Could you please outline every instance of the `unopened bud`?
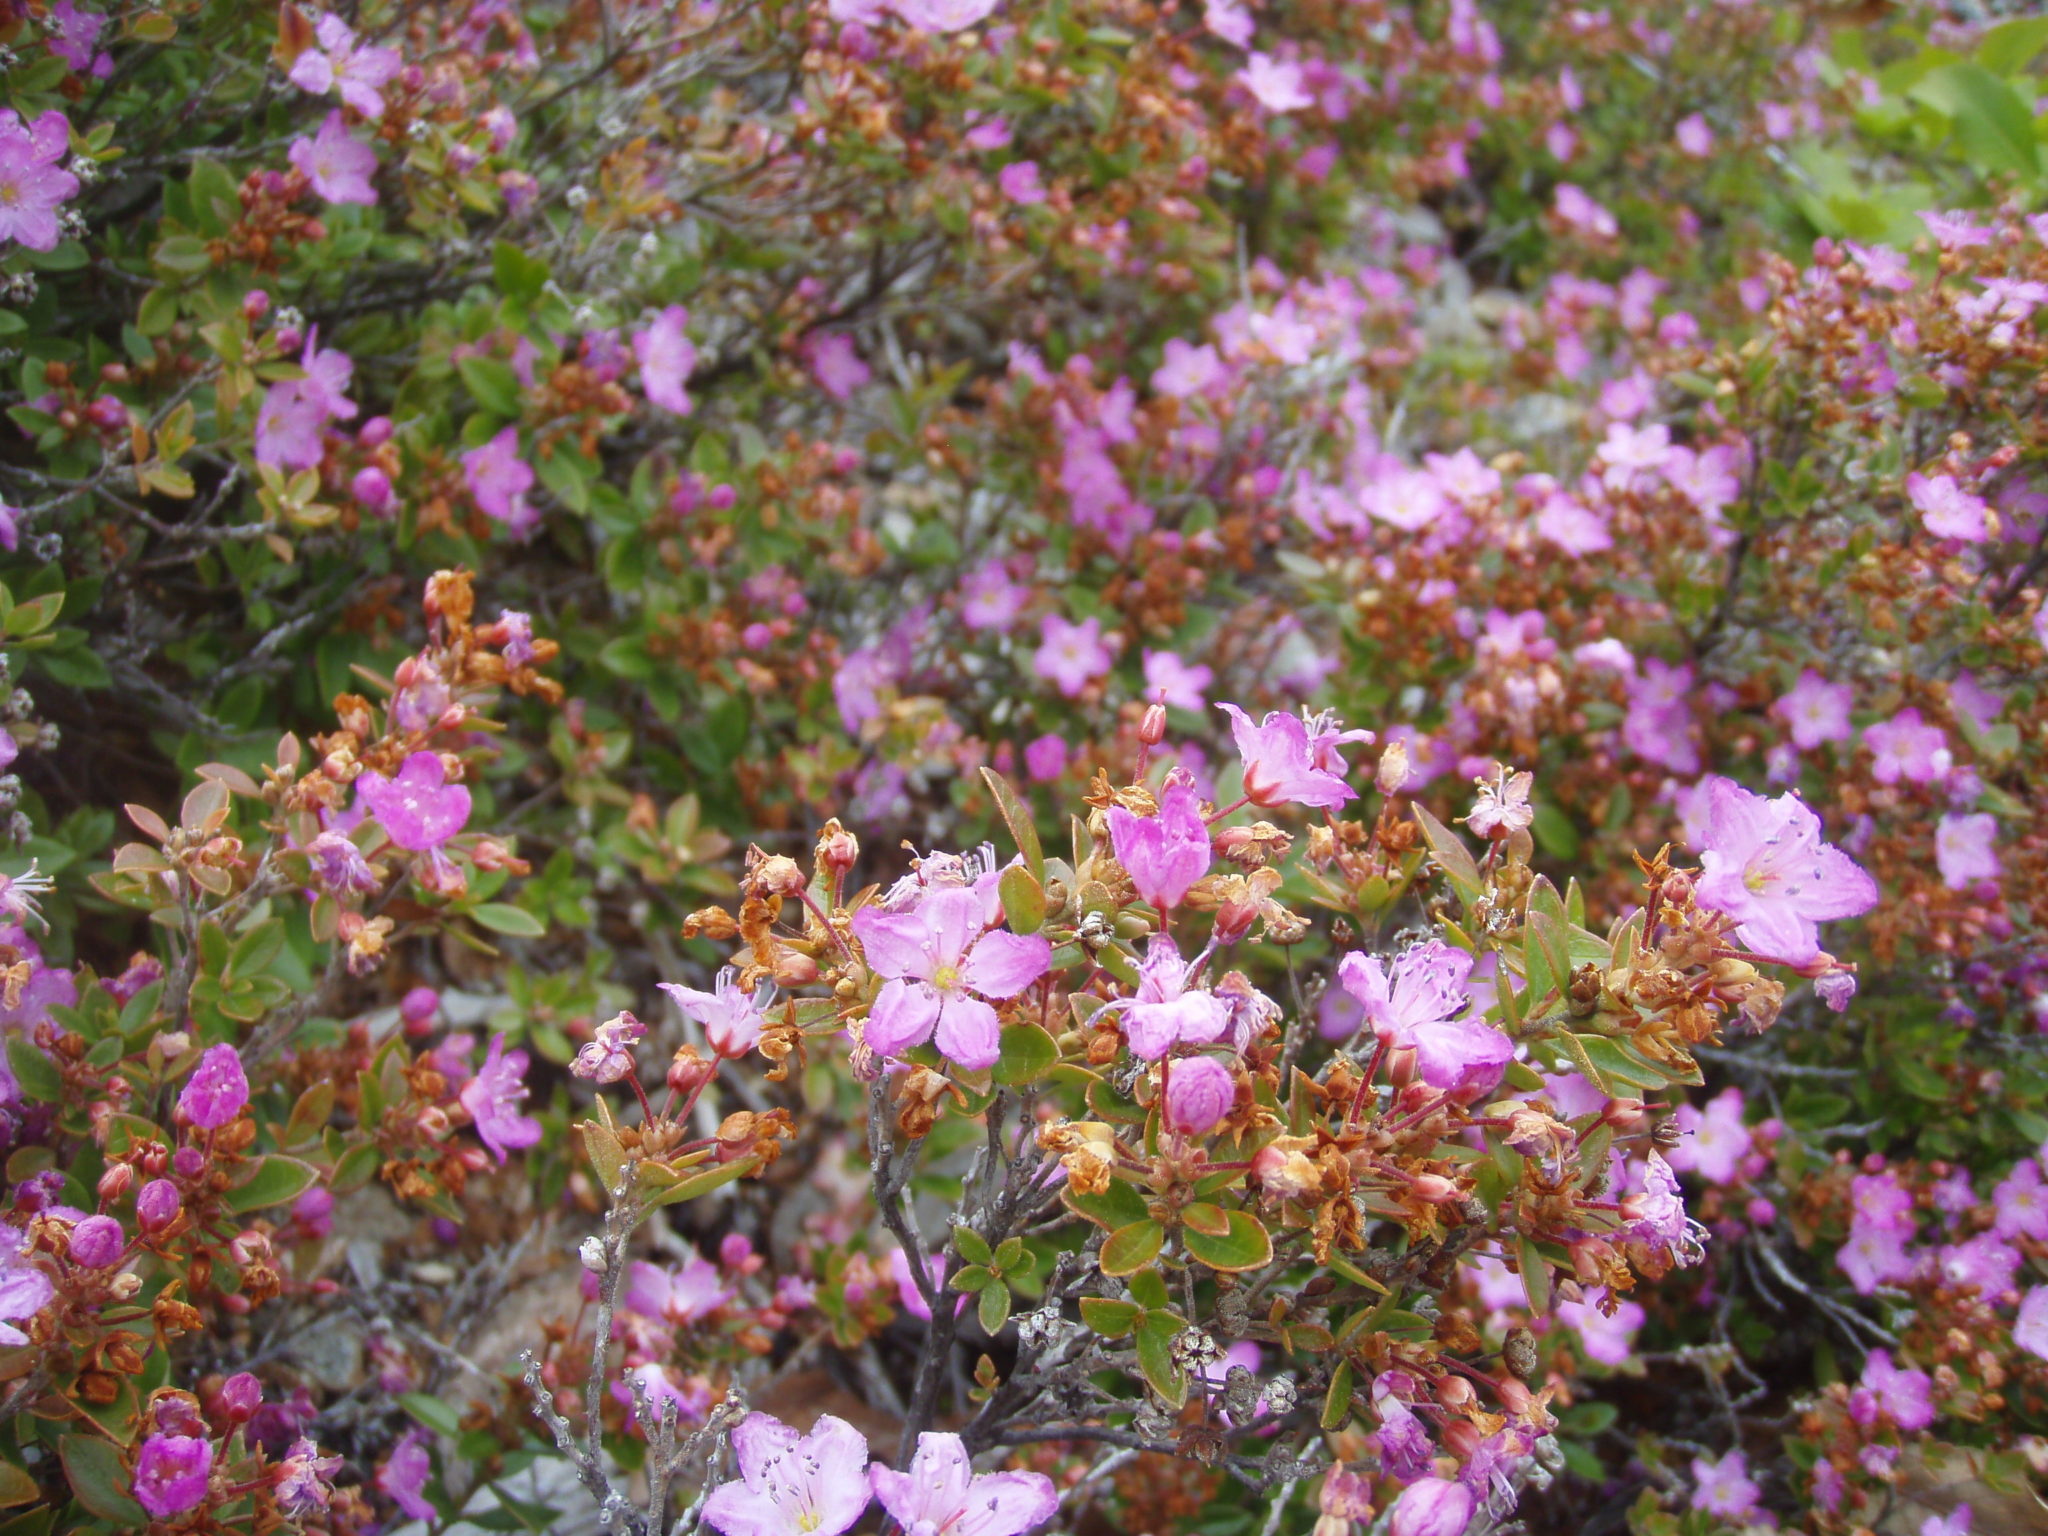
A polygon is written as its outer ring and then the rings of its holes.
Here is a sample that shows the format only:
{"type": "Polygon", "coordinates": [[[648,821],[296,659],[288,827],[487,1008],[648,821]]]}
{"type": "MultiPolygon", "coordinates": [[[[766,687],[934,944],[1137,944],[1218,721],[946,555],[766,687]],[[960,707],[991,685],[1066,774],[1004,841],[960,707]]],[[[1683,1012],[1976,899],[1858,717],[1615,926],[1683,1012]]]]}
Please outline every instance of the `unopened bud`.
{"type": "Polygon", "coordinates": [[[1139,738],[1147,747],[1156,747],[1164,741],[1167,729],[1167,712],[1164,704],[1155,702],[1145,709],[1139,729],[1139,738]]]}
{"type": "Polygon", "coordinates": [[[578,1248],[579,1260],[585,1270],[593,1274],[602,1274],[606,1268],[606,1252],[604,1242],[594,1235],[583,1239],[578,1248]]]}

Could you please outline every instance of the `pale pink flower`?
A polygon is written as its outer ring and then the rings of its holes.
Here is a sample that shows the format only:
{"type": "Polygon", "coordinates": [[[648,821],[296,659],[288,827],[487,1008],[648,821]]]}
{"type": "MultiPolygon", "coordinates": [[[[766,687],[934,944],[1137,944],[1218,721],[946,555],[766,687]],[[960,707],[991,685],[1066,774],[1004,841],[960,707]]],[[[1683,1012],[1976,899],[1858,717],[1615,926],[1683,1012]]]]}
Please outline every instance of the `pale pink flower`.
{"type": "Polygon", "coordinates": [[[377,169],[377,157],[372,147],[351,135],[339,111],[328,113],[314,137],[294,139],[287,152],[292,165],[308,177],[315,192],[330,204],[375,205],[379,199],[370,179],[377,169]]]}
{"type": "Polygon", "coordinates": [[[899,1472],[877,1461],[868,1470],[873,1492],[903,1532],[923,1536],[1021,1536],[1052,1520],[1058,1512],[1059,1496],[1052,1480],[1037,1472],[975,1473],[961,1437],[951,1433],[923,1432],[907,1471],[899,1472]]]}
{"type": "Polygon", "coordinates": [[[867,1440],[853,1426],[830,1414],[821,1415],[807,1436],[763,1413],[750,1413],[732,1433],[732,1447],[741,1476],[714,1489],[704,1504],[703,1519],[724,1536],[841,1536],[861,1517],[871,1499],[867,1440]]]}
{"type": "Polygon", "coordinates": [[[867,906],[854,915],[853,930],[874,973],[887,979],[866,1020],[865,1040],[879,1055],[896,1056],[936,1036],[939,1051],[961,1067],[974,1071],[994,1065],[1000,1051],[1000,1021],[987,999],[1006,1000],[1018,996],[1049,969],[1051,949],[1046,937],[987,929],[988,901],[973,888],[935,888],[907,912],[886,912],[867,906]]]}

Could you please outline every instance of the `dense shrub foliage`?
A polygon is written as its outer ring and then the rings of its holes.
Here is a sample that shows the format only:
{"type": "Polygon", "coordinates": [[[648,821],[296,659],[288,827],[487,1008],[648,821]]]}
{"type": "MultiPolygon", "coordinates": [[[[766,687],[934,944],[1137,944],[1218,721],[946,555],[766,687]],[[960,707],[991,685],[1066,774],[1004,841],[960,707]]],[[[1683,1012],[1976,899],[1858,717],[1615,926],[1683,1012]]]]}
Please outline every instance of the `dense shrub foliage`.
{"type": "Polygon", "coordinates": [[[1561,1532],[2017,1533],[2048,1521],[2048,815],[2048,19],[1814,0],[1297,0],[366,0],[361,4],[0,0],[0,841],[0,1533],[604,1529],[742,1536],[1561,1532]]]}

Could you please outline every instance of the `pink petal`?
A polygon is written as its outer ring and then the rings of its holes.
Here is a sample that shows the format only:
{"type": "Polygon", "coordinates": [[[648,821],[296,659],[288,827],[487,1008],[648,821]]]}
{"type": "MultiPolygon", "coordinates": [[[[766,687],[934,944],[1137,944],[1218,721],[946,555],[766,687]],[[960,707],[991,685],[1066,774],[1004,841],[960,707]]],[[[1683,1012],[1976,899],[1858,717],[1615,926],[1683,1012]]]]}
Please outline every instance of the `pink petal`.
{"type": "Polygon", "coordinates": [[[986,997],[1006,1000],[1017,996],[1046,973],[1050,963],[1051,945],[1043,935],[1018,935],[1001,929],[984,933],[967,958],[962,972],[966,986],[986,997]]]}
{"type": "Polygon", "coordinates": [[[990,1005],[976,998],[956,995],[945,1000],[937,1022],[937,1045],[948,1059],[967,1070],[980,1070],[994,1065],[1000,1053],[1000,1029],[998,1017],[990,1005]]]}
{"type": "Polygon", "coordinates": [[[897,1056],[930,1038],[934,1024],[940,1017],[940,996],[930,985],[921,982],[893,979],[885,985],[872,1008],[865,1029],[865,1038],[870,1047],[884,1056],[897,1056]]]}

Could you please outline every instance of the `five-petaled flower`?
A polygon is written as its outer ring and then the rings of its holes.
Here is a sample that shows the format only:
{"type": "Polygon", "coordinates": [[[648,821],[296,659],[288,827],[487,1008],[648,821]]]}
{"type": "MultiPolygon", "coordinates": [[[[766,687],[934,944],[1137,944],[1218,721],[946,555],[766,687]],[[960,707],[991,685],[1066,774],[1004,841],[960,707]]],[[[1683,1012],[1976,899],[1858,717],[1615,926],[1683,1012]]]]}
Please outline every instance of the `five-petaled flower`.
{"type": "Polygon", "coordinates": [[[1050,1478],[1035,1472],[975,1473],[961,1436],[949,1433],[923,1432],[908,1469],[901,1472],[877,1462],[868,1469],[874,1494],[907,1536],[1022,1536],[1051,1520],[1058,1511],[1058,1494],[1050,1478]]]}
{"type": "Polygon", "coordinates": [[[1820,819],[1794,793],[1768,800],[1718,776],[1708,782],[1707,821],[1702,835],[1701,874],[1694,891],[1699,904],[1736,920],[1739,940],[1756,955],[1790,965],[1803,965],[1819,957],[1818,922],[1859,916],[1877,904],[1879,893],[1875,880],[1845,853],[1822,840],[1820,819]]]}
{"type": "Polygon", "coordinates": [[[1357,795],[1340,776],[1345,764],[1335,749],[1347,740],[1370,739],[1369,733],[1332,732],[1320,720],[1309,722],[1293,713],[1271,712],[1256,726],[1239,706],[1224,702],[1216,706],[1230,715],[1233,738],[1243,760],[1243,789],[1250,803],[1266,809],[1293,802],[1318,809],[1338,809],[1357,795]]]}
{"type": "Polygon", "coordinates": [[[0,242],[12,240],[34,251],[52,251],[62,236],[57,207],[79,191],[79,179],[61,164],[69,148],[70,127],[63,112],[51,108],[26,124],[13,109],[0,109],[0,242]]]}
{"type": "Polygon", "coordinates": [[[765,1413],[750,1413],[732,1433],[732,1447],[741,1476],[714,1489],[704,1504],[703,1520],[726,1536],[840,1536],[858,1520],[870,1502],[867,1440],[850,1424],[828,1413],[820,1416],[809,1434],[803,1435],[765,1413]]]}
{"type": "Polygon", "coordinates": [[[483,1067],[459,1092],[459,1102],[470,1115],[477,1132],[502,1166],[508,1151],[530,1147],[538,1142],[543,1131],[540,1123],[517,1108],[530,1093],[523,1080],[528,1066],[528,1054],[522,1049],[504,1050],[506,1036],[501,1032],[494,1035],[483,1067]]]}
{"type": "Polygon", "coordinates": [[[936,1036],[939,1051],[961,1067],[976,1070],[994,1065],[1000,1051],[999,1019],[987,1000],[1013,999],[1047,972],[1052,951],[1046,937],[986,929],[987,899],[974,889],[935,888],[907,912],[885,912],[869,906],[855,914],[852,926],[873,972],[886,979],[864,1026],[866,1043],[883,1056],[896,1056],[936,1036]]]}

